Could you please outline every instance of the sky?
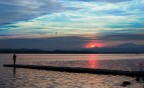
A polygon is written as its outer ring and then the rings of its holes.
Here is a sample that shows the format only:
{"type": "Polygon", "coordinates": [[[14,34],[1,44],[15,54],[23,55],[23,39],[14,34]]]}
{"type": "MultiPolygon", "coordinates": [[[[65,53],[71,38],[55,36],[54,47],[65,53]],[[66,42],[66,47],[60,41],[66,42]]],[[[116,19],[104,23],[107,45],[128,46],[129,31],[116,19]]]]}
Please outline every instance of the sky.
{"type": "Polygon", "coordinates": [[[144,0],[2,0],[0,3],[0,48],[35,48],[49,50],[64,49],[69,50],[74,49],[91,48],[104,47],[115,46],[120,44],[127,43],[144,44],[144,31],[143,33],[144,27],[144,0]]]}

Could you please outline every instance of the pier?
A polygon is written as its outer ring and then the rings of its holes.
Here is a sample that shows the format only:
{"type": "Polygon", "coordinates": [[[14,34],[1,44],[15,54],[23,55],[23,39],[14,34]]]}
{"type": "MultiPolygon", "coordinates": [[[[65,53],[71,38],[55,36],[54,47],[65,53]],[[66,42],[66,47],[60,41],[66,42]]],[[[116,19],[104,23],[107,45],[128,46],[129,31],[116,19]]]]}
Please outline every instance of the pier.
{"type": "Polygon", "coordinates": [[[142,72],[143,74],[144,72],[138,71],[129,71],[115,70],[100,69],[83,68],[73,67],[65,67],[51,66],[46,66],[32,65],[27,65],[15,64],[17,65],[10,64],[6,64],[2,66],[7,67],[22,68],[33,69],[44,70],[59,71],[63,72],[67,72],[82,73],[88,73],[97,74],[112,75],[120,75],[134,77],[141,76],[142,72]]]}

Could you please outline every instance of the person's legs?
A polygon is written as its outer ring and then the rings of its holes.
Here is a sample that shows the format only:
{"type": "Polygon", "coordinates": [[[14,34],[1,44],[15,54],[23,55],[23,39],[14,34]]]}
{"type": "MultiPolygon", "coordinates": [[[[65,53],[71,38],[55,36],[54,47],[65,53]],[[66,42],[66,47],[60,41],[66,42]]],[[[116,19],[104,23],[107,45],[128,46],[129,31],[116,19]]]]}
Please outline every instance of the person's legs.
{"type": "Polygon", "coordinates": [[[14,59],[14,66],[16,62],[14,59]]]}

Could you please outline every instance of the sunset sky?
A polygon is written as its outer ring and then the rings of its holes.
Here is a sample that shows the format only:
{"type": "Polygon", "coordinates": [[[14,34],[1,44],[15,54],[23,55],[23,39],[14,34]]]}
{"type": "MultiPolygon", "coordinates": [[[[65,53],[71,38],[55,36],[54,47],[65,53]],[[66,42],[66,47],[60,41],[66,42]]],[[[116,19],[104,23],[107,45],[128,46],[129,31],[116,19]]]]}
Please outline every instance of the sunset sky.
{"type": "Polygon", "coordinates": [[[104,47],[115,46],[120,44],[127,43],[144,44],[144,0],[2,0],[0,3],[0,48],[35,48],[48,50],[63,49],[76,49],[89,48],[104,47]]]}

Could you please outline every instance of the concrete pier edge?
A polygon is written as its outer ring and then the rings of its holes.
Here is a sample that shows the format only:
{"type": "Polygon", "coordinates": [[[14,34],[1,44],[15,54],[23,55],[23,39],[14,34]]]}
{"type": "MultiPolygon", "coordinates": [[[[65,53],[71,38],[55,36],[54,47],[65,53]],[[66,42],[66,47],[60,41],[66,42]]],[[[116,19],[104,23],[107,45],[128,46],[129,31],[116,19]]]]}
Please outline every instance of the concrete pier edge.
{"type": "Polygon", "coordinates": [[[47,66],[33,65],[29,65],[15,64],[17,65],[9,64],[5,64],[2,66],[7,67],[22,68],[34,69],[43,70],[59,71],[63,72],[67,72],[82,73],[89,73],[96,74],[111,75],[120,75],[134,77],[141,76],[144,72],[138,71],[129,71],[115,70],[101,69],[97,69],[85,68],[71,67],[65,67],[51,66],[47,66]]]}

